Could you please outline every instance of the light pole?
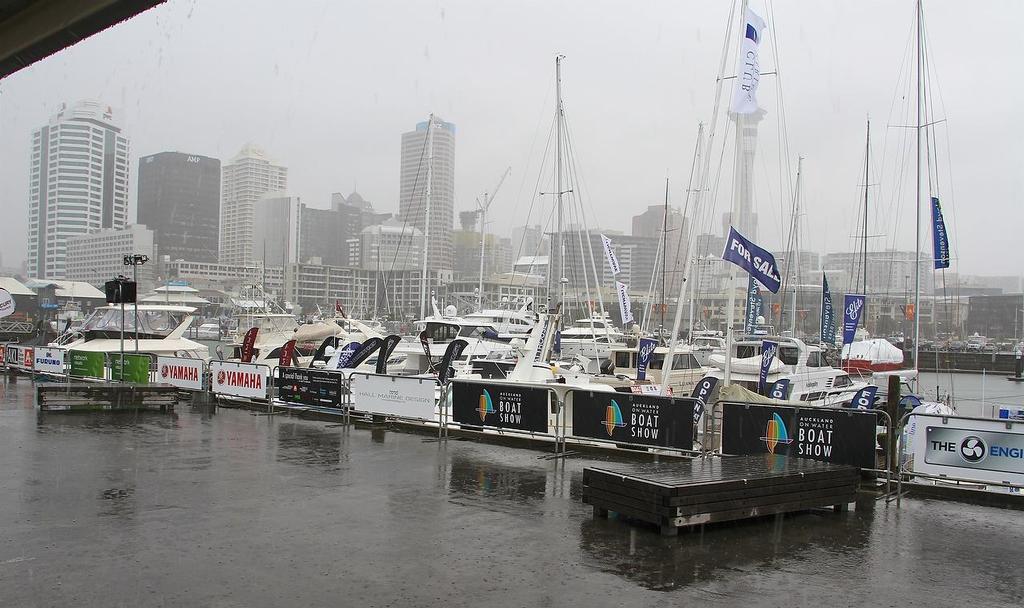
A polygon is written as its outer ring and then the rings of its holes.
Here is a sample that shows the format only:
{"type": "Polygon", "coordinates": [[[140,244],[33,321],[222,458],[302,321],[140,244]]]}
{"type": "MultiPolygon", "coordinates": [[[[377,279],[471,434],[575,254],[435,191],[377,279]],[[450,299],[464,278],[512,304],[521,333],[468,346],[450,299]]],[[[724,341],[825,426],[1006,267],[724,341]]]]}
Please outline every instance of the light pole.
{"type": "MultiPolygon", "coordinates": [[[[126,266],[132,266],[133,270],[133,280],[136,290],[136,297],[133,301],[134,312],[133,317],[134,322],[135,344],[134,352],[138,353],[139,347],[138,324],[137,293],[137,267],[143,265],[149,261],[148,256],[143,254],[130,254],[123,257],[123,264],[126,266]]],[[[122,376],[123,374],[123,359],[122,361],[122,376]]]]}

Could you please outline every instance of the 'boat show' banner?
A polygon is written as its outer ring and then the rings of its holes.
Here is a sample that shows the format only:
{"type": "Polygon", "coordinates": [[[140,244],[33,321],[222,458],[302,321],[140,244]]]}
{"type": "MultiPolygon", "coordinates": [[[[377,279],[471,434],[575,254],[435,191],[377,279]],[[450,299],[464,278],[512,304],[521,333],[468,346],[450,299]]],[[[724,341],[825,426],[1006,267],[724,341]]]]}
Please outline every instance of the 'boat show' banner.
{"type": "Polygon", "coordinates": [[[548,391],[542,388],[517,386],[513,384],[490,384],[454,381],[452,385],[452,419],[462,425],[492,427],[541,433],[548,433],[548,391]]]}
{"type": "Polygon", "coordinates": [[[727,402],[723,404],[722,449],[725,454],[740,455],[771,453],[848,465],[871,469],[876,468],[875,450],[876,442],[876,415],[869,411],[832,408],[803,408],[727,402]]]}
{"type": "Polygon", "coordinates": [[[613,392],[596,392],[572,390],[571,394],[572,412],[572,435],[601,440],[690,450],[693,446],[693,414],[697,400],[689,398],[681,398],[613,392]]]}

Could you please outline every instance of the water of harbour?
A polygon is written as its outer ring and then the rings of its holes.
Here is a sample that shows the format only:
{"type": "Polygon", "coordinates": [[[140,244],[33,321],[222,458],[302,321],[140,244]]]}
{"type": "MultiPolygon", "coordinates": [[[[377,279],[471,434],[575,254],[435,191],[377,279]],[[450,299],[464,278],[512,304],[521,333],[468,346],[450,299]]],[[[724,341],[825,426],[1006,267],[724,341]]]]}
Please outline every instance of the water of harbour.
{"type": "Polygon", "coordinates": [[[442,443],[420,434],[254,415],[245,411],[180,408],[175,414],[41,414],[34,409],[32,384],[22,376],[15,384],[0,384],[0,600],[1,606],[565,606],[835,606],[1020,606],[1024,600],[1024,533],[1020,512],[930,500],[906,500],[900,510],[869,499],[852,513],[816,512],[709,527],[670,538],[614,520],[595,519],[580,499],[582,470],[594,457],[547,460],[540,451],[454,440],[442,443]]]}
{"type": "Polygon", "coordinates": [[[923,372],[921,376],[919,391],[930,399],[934,399],[937,391],[941,398],[951,395],[958,414],[965,416],[996,417],[999,407],[1024,408],[1024,383],[1011,382],[1005,374],[959,373],[933,373],[923,372]]]}

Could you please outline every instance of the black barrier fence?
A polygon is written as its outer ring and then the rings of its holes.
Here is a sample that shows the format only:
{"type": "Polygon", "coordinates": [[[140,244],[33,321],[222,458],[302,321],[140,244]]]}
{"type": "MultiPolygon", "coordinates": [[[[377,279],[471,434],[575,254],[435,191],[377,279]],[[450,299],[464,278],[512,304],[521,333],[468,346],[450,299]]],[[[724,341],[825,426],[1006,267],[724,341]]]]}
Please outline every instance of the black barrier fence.
{"type": "Polygon", "coordinates": [[[675,398],[662,396],[571,390],[572,436],[625,444],[693,450],[693,413],[697,400],[688,398],[675,398]]]}
{"type": "Polygon", "coordinates": [[[865,469],[877,470],[876,453],[876,428],[878,424],[877,411],[867,410],[813,407],[806,408],[759,404],[724,402],[722,406],[722,453],[740,455],[771,453],[855,466],[865,469]]]}
{"type": "Polygon", "coordinates": [[[275,384],[278,398],[287,403],[336,408],[342,408],[345,403],[345,398],[348,392],[347,382],[342,372],[310,368],[286,367],[275,367],[275,384]]]}
{"type": "Polygon", "coordinates": [[[546,388],[517,386],[513,384],[484,384],[468,382],[452,382],[452,420],[463,426],[472,427],[485,427],[536,433],[549,433],[548,421],[549,392],[546,388]]]}

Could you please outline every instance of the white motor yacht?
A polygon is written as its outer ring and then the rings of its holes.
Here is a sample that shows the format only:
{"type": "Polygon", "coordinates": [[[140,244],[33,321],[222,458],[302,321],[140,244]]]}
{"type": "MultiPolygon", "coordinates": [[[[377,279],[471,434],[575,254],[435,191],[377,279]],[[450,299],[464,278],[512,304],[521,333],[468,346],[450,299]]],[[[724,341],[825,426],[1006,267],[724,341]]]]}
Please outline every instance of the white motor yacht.
{"type": "MultiPolygon", "coordinates": [[[[699,381],[713,369],[701,365],[689,346],[679,346],[674,354],[672,368],[669,374],[669,387],[673,396],[688,396],[699,381]]],[[[638,352],[636,348],[614,347],[611,350],[611,360],[614,365],[614,373],[595,376],[594,381],[619,388],[636,385],[638,352]]],[[[664,363],[669,351],[668,347],[659,346],[655,348],[647,367],[645,383],[660,386],[663,380],[664,363]]]]}
{"type": "MultiPolygon", "coordinates": [[[[790,383],[789,401],[802,401],[814,405],[840,406],[849,403],[860,389],[868,385],[864,382],[852,379],[847,372],[830,366],[824,358],[822,350],[816,346],[809,346],[799,339],[788,337],[773,337],[767,338],[779,343],[778,354],[770,366],[766,381],[769,385],[780,379],[788,379],[790,383]]],[[[757,392],[761,365],[761,339],[736,341],[733,346],[731,366],[731,383],[738,384],[751,391],[757,392]]],[[[709,375],[720,379],[724,378],[725,355],[710,355],[709,362],[715,368],[709,375]]]]}
{"type": "Polygon", "coordinates": [[[562,356],[568,358],[579,356],[599,360],[609,359],[612,347],[626,347],[626,335],[613,324],[607,312],[603,315],[597,314],[576,321],[571,325],[561,330],[560,344],[562,356]]]}
{"type": "Polygon", "coordinates": [[[193,321],[196,308],[189,306],[151,304],[125,305],[122,313],[121,305],[107,305],[96,308],[85,320],[80,329],[62,334],[50,346],[83,351],[114,353],[121,352],[122,327],[125,352],[136,352],[167,356],[194,358],[208,360],[210,356],[207,346],[183,337],[193,321]],[[138,340],[136,346],[136,326],[138,331],[138,340]]]}

